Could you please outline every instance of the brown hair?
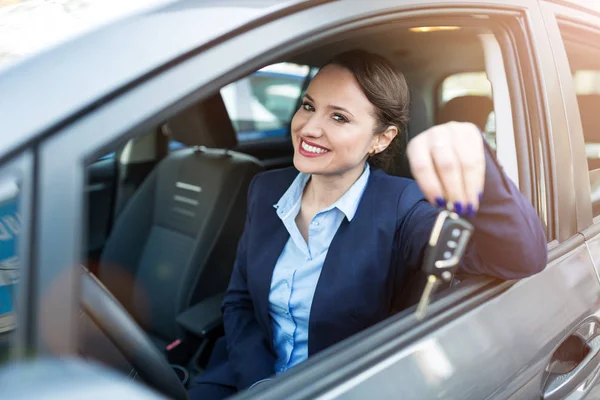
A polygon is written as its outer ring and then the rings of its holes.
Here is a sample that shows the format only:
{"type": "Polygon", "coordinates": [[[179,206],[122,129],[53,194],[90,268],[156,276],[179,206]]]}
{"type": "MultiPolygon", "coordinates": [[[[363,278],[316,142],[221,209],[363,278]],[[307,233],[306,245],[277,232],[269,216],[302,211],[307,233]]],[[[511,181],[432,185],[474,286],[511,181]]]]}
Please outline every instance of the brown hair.
{"type": "Polygon", "coordinates": [[[391,162],[403,149],[404,137],[409,117],[409,90],[404,76],[385,58],[380,55],[361,50],[352,50],[337,55],[322,66],[333,65],[341,67],[351,72],[365,95],[375,109],[376,126],[374,134],[382,133],[390,126],[395,126],[399,132],[386,149],[368,159],[371,166],[389,170],[391,162]]]}

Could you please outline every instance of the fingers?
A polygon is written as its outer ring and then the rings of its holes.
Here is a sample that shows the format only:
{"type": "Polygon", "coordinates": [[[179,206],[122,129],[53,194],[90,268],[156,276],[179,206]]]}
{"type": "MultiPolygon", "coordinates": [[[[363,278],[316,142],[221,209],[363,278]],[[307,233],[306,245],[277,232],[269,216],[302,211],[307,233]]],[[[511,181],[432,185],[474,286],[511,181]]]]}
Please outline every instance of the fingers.
{"type": "Polygon", "coordinates": [[[407,148],[407,154],[409,161],[412,174],[426,198],[430,203],[441,207],[445,207],[446,203],[444,190],[438,178],[433,159],[430,155],[430,150],[429,143],[424,132],[410,141],[407,148]]]}
{"type": "Polygon", "coordinates": [[[460,161],[465,195],[464,200],[467,205],[467,214],[472,214],[479,209],[479,196],[483,192],[485,176],[485,156],[483,138],[478,128],[471,124],[457,124],[450,124],[451,135],[457,139],[452,141],[454,151],[460,161]]]}
{"type": "Polygon", "coordinates": [[[447,124],[436,126],[415,137],[409,144],[407,151],[412,173],[426,197],[431,203],[440,207],[446,206],[462,215],[474,215],[479,206],[479,197],[483,189],[485,174],[485,160],[483,140],[478,128],[472,124],[451,122],[447,124]]]}
{"type": "Polygon", "coordinates": [[[441,126],[430,132],[429,137],[431,157],[436,168],[437,177],[441,184],[448,208],[454,210],[460,215],[466,210],[466,206],[463,202],[466,196],[465,195],[463,179],[461,172],[461,161],[455,151],[453,151],[453,142],[455,138],[449,133],[446,127],[441,126]]]}

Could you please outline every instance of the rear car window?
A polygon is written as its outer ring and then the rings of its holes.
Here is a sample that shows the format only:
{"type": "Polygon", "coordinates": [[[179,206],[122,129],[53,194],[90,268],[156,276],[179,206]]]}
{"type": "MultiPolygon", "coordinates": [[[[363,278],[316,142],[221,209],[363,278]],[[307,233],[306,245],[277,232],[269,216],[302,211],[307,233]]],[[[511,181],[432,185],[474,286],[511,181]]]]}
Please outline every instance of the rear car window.
{"type": "Polygon", "coordinates": [[[259,140],[277,137],[284,137],[288,135],[290,121],[296,110],[298,101],[307,82],[311,75],[311,68],[305,65],[300,65],[286,62],[271,65],[261,69],[248,76],[230,84],[221,89],[221,94],[237,134],[239,141],[259,140]]]}
{"type": "Polygon", "coordinates": [[[564,30],[563,26],[559,25],[563,35],[564,43],[573,79],[573,86],[577,99],[585,145],[585,151],[588,164],[592,207],[594,216],[600,216],[600,48],[590,42],[586,35],[578,35],[570,30],[564,30]]]}
{"type": "Polygon", "coordinates": [[[590,170],[595,170],[600,169],[600,127],[594,122],[596,113],[600,111],[600,72],[600,68],[597,70],[591,70],[581,69],[573,72],[573,78],[574,88],[578,99],[579,109],[581,115],[585,141],[586,153],[588,160],[588,166],[590,170]]]}

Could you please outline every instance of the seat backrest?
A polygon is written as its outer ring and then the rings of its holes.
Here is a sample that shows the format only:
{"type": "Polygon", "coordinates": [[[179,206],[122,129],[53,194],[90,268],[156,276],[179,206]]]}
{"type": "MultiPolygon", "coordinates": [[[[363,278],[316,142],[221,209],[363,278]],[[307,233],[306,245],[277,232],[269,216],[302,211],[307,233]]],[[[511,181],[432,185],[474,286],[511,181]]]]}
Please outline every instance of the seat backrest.
{"type": "Polygon", "coordinates": [[[484,131],[488,118],[493,109],[493,102],[489,97],[480,95],[469,95],[456,97],[448,101],[439,111],[436,123],[441,124],[452,121],[463,122],[470,122],[474,124],[484,131]]]}
{"type": "Polygon", "coordinates": [[[236,136],[221,97],[217,95],[185,111],[166,124],[174,139],[189,146],[196,146],[173,152],[160,163],[136,192],[117,219],[102,256],[98,276],[108,288],[150,334],[166,343],[177,338],[179,333],[175,320],[176,316],[192,304],[226,289],[233,266],[238,241],[242,233],[245,220],[247,190],[252,179],[261,169],[259,162],[252,157],[227,150],[236,145],[236,136]]]}
{"type": "Polygon", "coordinates": [[[409,141],[418,134],[426,130],[431,126],[425,102],[419,91],[411,87],[410,94],[409,121],[407,125],[407,130],[402,139],[402,148],[398,157],[394,160],[392,162],[389,173],[392,175],[413,179],[406,153],[406,149],[409,141]]]}

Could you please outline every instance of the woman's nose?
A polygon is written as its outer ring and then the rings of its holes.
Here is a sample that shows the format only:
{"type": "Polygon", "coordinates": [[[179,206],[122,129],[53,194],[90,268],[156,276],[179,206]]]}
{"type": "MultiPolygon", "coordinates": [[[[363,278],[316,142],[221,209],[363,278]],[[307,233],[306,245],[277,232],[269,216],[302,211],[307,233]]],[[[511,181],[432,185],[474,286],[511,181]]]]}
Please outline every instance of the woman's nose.
{"type": "Polygon", "coordinates": [[[304,124],[301,129],[301,135],[308,137],[319,137],[323,135],[323,131],[322,122],[318,115],[313,114],[308,118],[304,124]]]}

